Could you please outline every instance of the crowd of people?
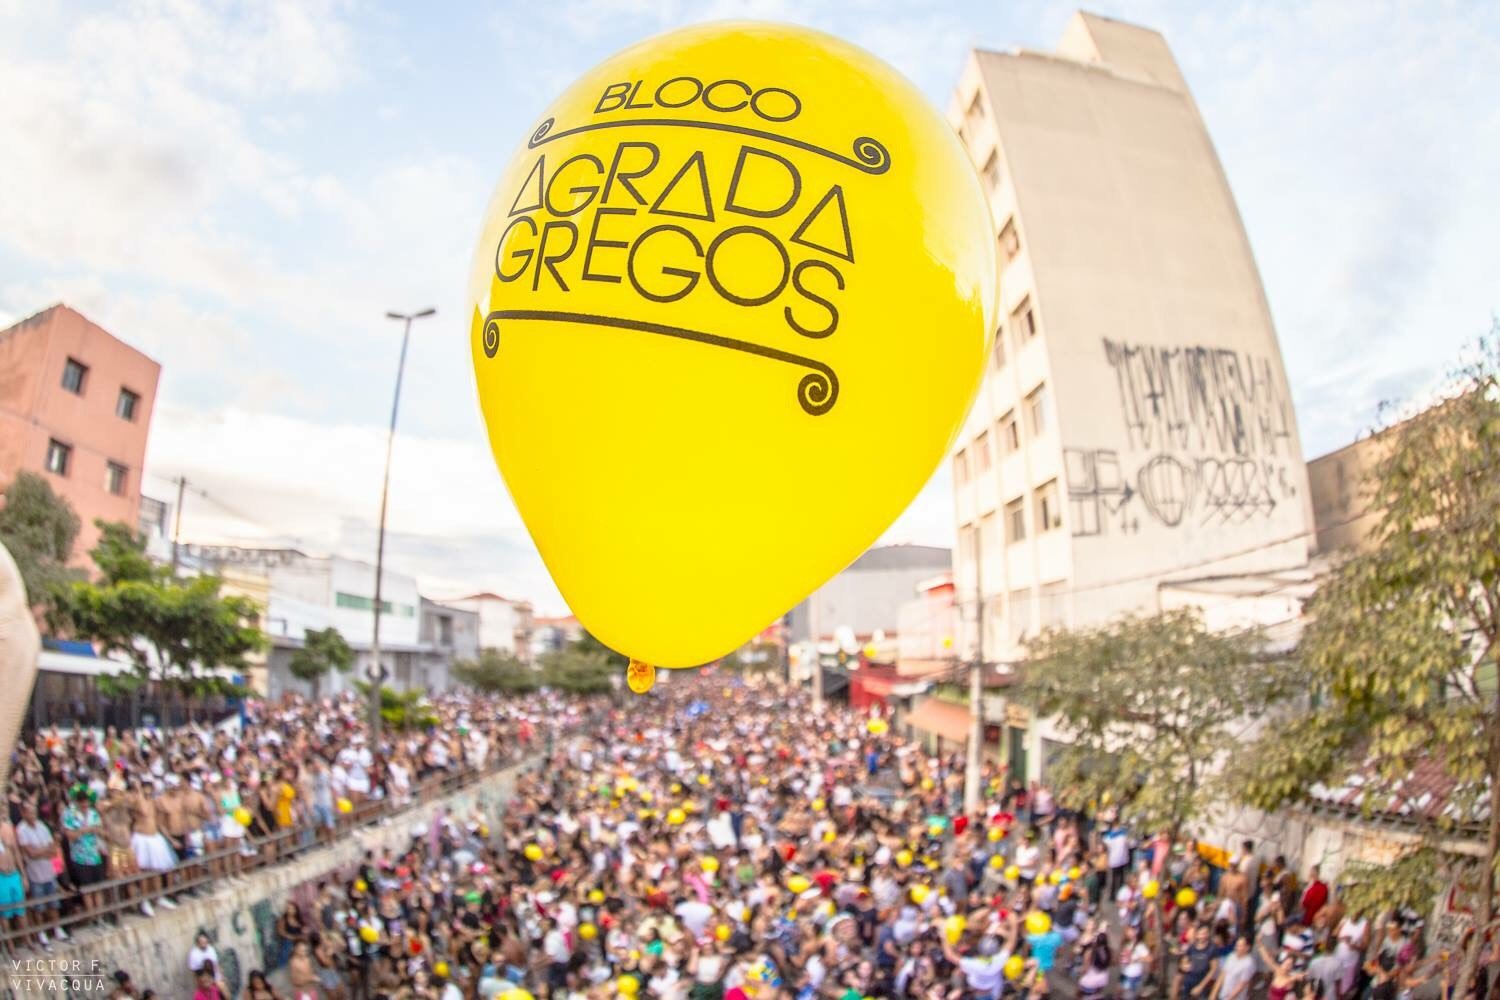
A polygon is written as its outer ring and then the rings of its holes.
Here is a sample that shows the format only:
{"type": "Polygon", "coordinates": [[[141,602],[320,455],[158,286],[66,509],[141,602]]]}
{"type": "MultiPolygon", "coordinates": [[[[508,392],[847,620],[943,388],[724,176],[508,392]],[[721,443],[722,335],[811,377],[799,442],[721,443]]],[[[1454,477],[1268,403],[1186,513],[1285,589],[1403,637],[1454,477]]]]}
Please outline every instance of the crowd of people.
{"type": "Polygon", "coordinates": [[[444,695],[431,700],[432,724],[417,730],[388,733],[378,747],[371,744],[365,700],[348,694],[314,701],[290,697],[279,703],[250,702],[241,717],[218,726],[194,725],[171,731],[39,731],[13,751],[5,817],[0,818],[0,924],[9,944],[48,950],[68,937],[67,924],[128,905],[152,916],[154,907],[175,908],[178,887],[190,892],[207,877],[233,879],[253,865],[334,836],[373,809],[400,808],[441,778],[498,767],[555,734],[577,710],[553,695],[539,694],[517,701],[472,694],[444,695]]]}
{"type": "MultiPolygon", "coordinates": [[[[521,779],[500,820],[435,811],[402,848],[375,854],[288,903],[276,926],[276,961],[234,984],[226,982],[212,942],[201,936],[189,957],[199,1000],[305,998],[651,1000],[971,1000],[1060,995],[1188,1000],[1394,1000],[1452,984],[1458,956],[1425,947],[1423,922],[1413,915],[1350,913],[1315,868],[1302,874],[1244,842],[1234,855],[1121,826],[1108,811],[1090,817],[1064,809],[1048,789],[987,771],[983,809],[962,810],[963,754],[935,755],[890,730],[884,720],[837,709],[815,710],[799,695],[710,678],[664,683],[648,696],[575,708],[578,725],[559,735],[543,765],[521,779]]],[[[492,747],[520,738],[519,720],[496,704],[501,734],[471,706],[466,727],[484,729],[492,747]]],[[[302,760],[332,737],[333,762],[352,744],[324,728],[307,734],[302,760]]],[[[435,730],[451,761],[463,755],[459,727],[435,730]]],[[[127,976],[116,996],[143,996],[127,976]]],[[[1485,974],[1474,991],[1483,1000],[1490,982],[1485,974]]]]}

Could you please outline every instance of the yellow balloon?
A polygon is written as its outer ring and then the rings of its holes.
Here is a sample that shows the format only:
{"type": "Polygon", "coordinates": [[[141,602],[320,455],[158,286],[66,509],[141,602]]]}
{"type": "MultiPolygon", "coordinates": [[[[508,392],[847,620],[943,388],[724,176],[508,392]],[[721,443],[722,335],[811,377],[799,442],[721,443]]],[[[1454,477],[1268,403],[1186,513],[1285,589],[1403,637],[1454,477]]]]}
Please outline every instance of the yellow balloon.
{"type": "Polygon", "coordinates": [[[811,882],[806,876],[799,874],[794,874],[787,879],[786,884],[787,888],[794,894],[800,894],[808,890],[811,886],[811,882]]]}
{"type": "Polygon", "coordinates": [[[955,914],[947,918],[944,923],[944,931],[947,941],[951,944],[956,944],[961,940],[966,926],[966,922],[963,916],[955,914]]]}
{"type": "Polygon", "coordinates": [[[714,933],[716,939],[721,942],[728,941],[732,933],[731,928],[726,924],[720,924],[716,926],[714,933]]]}
{"type": "Polygon", "coordinates": [[[1020,955],[1012,955],[1006,961],[1003,967],[1003,971],[1006,978],[1012,981],[1019,979],[1023,972],[1025,967],[1025,961],[1020,955]]]}
{"type": "Polygon", "coordinates": [[[1000,855],[996,854],[991,856],[988,863],[990,867],[1000,871],[1005,865],[1005,859],[1000,855]]]}
{"type": "Polygon", "coordinates": [[[524,856],[530,861],[535,862],[539,861],[543,858],[544,854],[540,846],[534,843],[526,845],[524,849],[524,856]]]}
{"type": "Polygon", "coordinates": [[[931,890],[926,884],[918,884],[911,887],[909,891],[909,895],[912,902],[918,905],[922,905],[929,897],[931,890]]]}
{"type": "Polygon", "coordinates": [[[1021,874],[1018,866],[1013,864],[1006,867],[1003,873],[1005,878],[1010,881],[1014,882],[1019,880],[1021,874]]]}
{"type": "Polygon", "coordinates": [[[992,843],[1001,841],[1004,836],[1004,832],[1002,828],[998,826],[989,826],[987,833],[987,839],[992,843]]]}
{"type": "Polygon", "coordinates": [[[948,122],[899,73],[859,48],[809,29],[766,24],[716,23],[686,28],[633,45],[586,73],[548,107],[500,178],[481,228],[467,297],[472,361],[494,457],[525,523],[569,607],[603,644],[657,667],[687,667],[713,661],[755,633],[862,553],[919,492],[949,448],[976,392],[992,336],[997,282],[992,219],[975,170],[948,122]],[[790,468],[816,468],[831,481],[861,481],[861,488],[835,502],[809,502],[805,483],[790,476],[744,491],[744,468],[770,454],[790,468]]]}
{"type": "Polygon", "coordinates": [[[649,663],[632,658],[629,662],[626,674],[627,685],[632,692],[639,694],[644,694],[648,692],[654,687],[656,676],[655,668],[649,663]]]}
{"type": "Polygon", "coordinates": [[[1160,888],[1158,880],[1153,879],[1146,882],[1142,889],[1142,895],[1147,899],[1155,899],[1159,894],[1160,888]]]}
{"type": "Polygon", "coordinates": [[[683,809],[679,808],[673,808],[668,812],[667,817],[668,823],[675,826],[680,825],[685,822],[686,815],[683,809]]]}
{"type": "Polygon", "coordinates": [[[368,891],[369,886],[365,879],[360,878],[355,880],[354,887],[357,891],[363,893],[368,891]]]}
{"type": "Polygon", "coordinates": [[[1025,928],[1028,934],[1037,935],[1047,934],[1052,925],[1051,918],[1044,912],[1034,909],[1025,916],[1025,928]]]}
{"type": "Polygon", "coordinates": [[[368,944],[375,944],[379,939],[379,933],[375,928],[368,925],[362,925],[359,929],[359,936],[362,941],[368,944]]]}
{"type": "Polygon", "coordinates": [[[1177,892],[1175,899],[1176,903],[1179,908],[1185,908],[1193,906],[1198,900],[1197,894],[1192,888],[1184,887],[1177,892]]]}
{"type": "Polygon", "coordinates": [[[921,789],[929,791],[934,788],[934,781],[930,778],[923,778],[920,783],[921,789]]]}
{"type": "Polygon", "coordinates": [[[699,774],[697,777],[697,783],[701,786],[707,786],[710,782],[710,777],[706,774],[699,774]]]}
{"type": "Polygon", "coordinates": [[[434,965],[434,973],[439,977],[445,978],[449,975],[450,968],[448,964],[445,960],[438,960],[434,965]]]}
{"type": "Polygon", "coordinates": [[[253,818],[249,810],[243,807],[237,807],[232,814],[233,817],[238,824],[243,827],[248,827],[251,823],[253,818]]]}
{"type": "Polygon", "coordinates": [[[912,864],[914,858],[913,853],[909,850],[903,849],[896,853],[895,858],[897,865],[903,868],[908,867],[912,864]]]}
{"type": "Polygon", "coordinates": [[[501,992],[497,994],[495,1000],[534,1000],[533,995],[528,991],[522,988],[516,987],[501,992]]]}
{"type": "Polygon", "coordinates": [[[825,808],[825,801],[821,798],[817,798],[811,801],[811,807],[813,811],[823,811],[825,808]]]}
{"type": "Polygon", "coordinates": [[[876,736],[883,735],[889,731],[889,724],[884,718],[871,718],[867,723],[866,728],[869,733],[876,736]]]}
{"type": "Polygon", "coordinates": [[[720,867],[720,863],[717,857],[711,856],[705,856],[700,861],[700,866],[703,871],[711,874],[717,872],[720,867]]]}
{"type": "Polygon", "coordinates": [[[639,980],[631,975],[621,975],[616,981],[616,988],[619,994],[629,997],[634,996],[638,993],[640,985],[639,980]]]}
{"type": "Polygon", "coordinates": [[[1063,873],[1058,870],[1053,870],[1048,876],[1048,881],[1053,885],[1057,885],[1062,881],[1063,873]]]}
{"type": "Polygon", "coordinates": [[[835,841],[837,837],[837,833],[834,829],[831,828],[825,829],[822,835],[822,841],[826,843],[831,843],[835,841]]]}
{"type": "Polygon", "coordinates": [[[605,900],[605,895],[603,891],[599,889],[593,889],[588,892],[587,898],[590,903],[596,905],[602,904],[605,900]]]}
{"type": "Polygon", "coordinates": [[[596,939],[598,931],[597,927],[591,923],[585,922],[580,925],[578,929],[580,938],[586,941],[596,939]]]}

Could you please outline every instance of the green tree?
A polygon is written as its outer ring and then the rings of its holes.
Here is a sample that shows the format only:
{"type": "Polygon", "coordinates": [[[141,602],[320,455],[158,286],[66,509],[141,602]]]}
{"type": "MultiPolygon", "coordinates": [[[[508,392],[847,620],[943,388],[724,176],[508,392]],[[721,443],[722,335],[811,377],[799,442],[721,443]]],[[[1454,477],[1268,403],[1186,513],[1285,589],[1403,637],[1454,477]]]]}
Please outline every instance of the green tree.
{"type": "Polygon", "coordinates": [[[119,654],[129,659],[140,682],[154,680],[193,696],[232,692],[219,671],[247,673],[247,657],[265,647],[265,636],[249,623],[258,618],[259,606],[249,598],[221,595],[221,579],[211,576],[177,579],[165,568],[152,563],[144,554],[144,540],[124,525],[98,522],[102,536],[91,555],[100,572],[99,581],[76,581],[58,593],[58,602],[49,614],[49,621],[56,630],[94,642],[103,655],[119,654]]]}
{"type": "Polygon", "coordinates": [[[58,496],[44,477],[28,471],[18,473],[5,491],[5,505],[0,510],[0,539],[16,561],[31,606],[35,609],[50,610],[58,593],[72,581],[82,576],[81,571],[68,568],[67,563],[80,528],[80,520],[66,500],[58,496]]]}
{"type": "MultiPolygon", "coordinates": [[[[436,726],[440,720],[433,709],[423,690],[414,688],[399,692],[386,684],[380,687],[381,717],[384,725],[392,729],[401,730],[424,729],[436,726]]],[[[355,688],[368,703],[371,688],[368,682],[356,680],[355,688]]]]}
{"type": "Polygon", "coordinates": [[[353,650],[338,630],[333,627],[319,630],[305,630],[303,647],[295,650],[289,659],[288,668],[292,675],[310,684],[313,699],[318,698],[321,678],[331,672],[346,673],[352,668],[354,661],[353,650]]]}
{"type": "Polygon", "coordinates": [[[628,668],[629,658],[606,646],[590,633],[585,630],[578,639],[569,645],[566,649],[579,653],[600,655],[615,669],[622,674],[628,668]]]}
{"type": "MultiPolygon", "coordinates": [[[[1309,619],[1298,648],[1308,699],[1240,758],[1236,771],[1247,803],[1269,810],[1306,801],[1314,784],[1337,785],[1358,774],[1362,808],[1369,812],[1406,801],[1402,785],[1416,766],[1437,767],[1452,785],[1447,808],[1432,817],[1416,808],[1402,819],[1419,824],[1424,840],[1401,861],[1408,874],[1427,877],[1397,893],[1389,880],[1371,881],[1361,891],[1373,907],[1391,907],[1419,896],[1428,904],[1446,879],[1477,883],[1477,898],[1470,901],[1478,928],[1487,928],[1495,918],[1495,873],[1500,844],[1500,809],[1490,805],[1500,785],[1500,688],[1496,682],[1496,656],[1500,643],[1500,330],[1499,323],[1452,379],[1447,400],[1385,430],[1362,497],[1376,521],[1367,541],[1326,575],[1305,609],[1309,619]],[[1437,845],[1464,827],[1483,840],[1483,859],[1471,869],[1437,845]]],[[[1484,933],[1473,937],[1454,995],[1463,996],[1471,983],[1484,933]]]]}
{"type": "Polygon", "coordinates": [[[624,668],[603,652],[590,648],[579,642],[559,651],[549,652],[540,657],[541,679],[544,686],[576,694],[600,694],[614,690],[613,678],[622,676],[624,668]]]}
{"type": "Polygon", "coordinates": [[[1202,818],[1219,797],[1218,771],[1224,755],[1235,746],[1244,721],[1287,695],[1290,670],[1282,660],[1265,654],[1261,636],[1249,631],[1210,632],[1194,609],[1181,609],[1150,617],[1129,616],[1090,630],[1046,632],[1030,643],[1018,699],[1042,715],[1053,716],[1067,744],[1048,769],[1063,801],[1076,807],[1091,802],[1116,802],[1122,816],[1148,828],[1169,830],[1175,839],[1184,826],[1202,818]]]}
{"type": "Polygon", "coordinates": [[[455,662],[452,669],[452,676],[458,682],[481,692],[494,693],[522,693],[534,691],[541,685],[540,674],[512,655],[501,653],[492,649],[482,650],[477,660],[463,660],[455,662]]]}

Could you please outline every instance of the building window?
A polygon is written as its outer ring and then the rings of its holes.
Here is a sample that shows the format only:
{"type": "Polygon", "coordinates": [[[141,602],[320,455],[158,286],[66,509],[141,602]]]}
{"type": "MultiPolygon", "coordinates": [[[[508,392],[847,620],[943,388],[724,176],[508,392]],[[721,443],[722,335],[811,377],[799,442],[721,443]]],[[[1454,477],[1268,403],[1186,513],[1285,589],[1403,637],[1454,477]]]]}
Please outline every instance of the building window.
{"type": "Polygon", "coordinates": [[[975,561],[978,557],[976,527],[970,523],[959,527],[959,561],[971,574],[975,561]]]}
{"type": "Polygon", "coordinates": [[[1011,326],[1018,343],[1023,344],[1037,335],[1038,328],[1032,307],[1028,296],[1011,312],[1011,326]]]}
{"type": "Polygon", "coordinates": [[[48,472],[60,476],[67,476],[71,459],[72,447],[53,439],[49,441],[45,466],[48,472]]]}
{"type": "Polygon", "coordinates": [[[1066,585],[1063,580],[1041,585],[1039,592],[1039,626],[1041,630],[1056,628],[1067,628],[1067,594],[1066,585]]]}
{"type": "Polygon", "coordinates": [[[450,616],[443,616],[438,619],[439,631],[439,642],[442,646],[451,647],[454,643],[453,620],[450,616]]]}
{"type": "Polygon", "coordinates": [[[1007,617],[1011,642],[1020,642],[1030,629],[1034,604],[1030,588],[1021,588],[1010,592],[1008,597],[1009,613],[1007,617]]]}
{"type": "Polygon", "coordinates": [[[989,436],[988,430],[979,434],[974,443],[973,448],[975,459],[976,474],[983,474],[991,469],[991,460],[989,436]]]}
{"type": "Polygon", "coordinates": [[[1061,511],[1057,481],[1054,479],[1037,488],[1035,495],[1035,519],[1040,533],[1058,528],[1062,525],[1061,511]]]}
{"type": "Polygon", "coordinates": [[[983,168],[983,175],[992,193],[999,189],[1001,178],[1001,174],[998,150],[992,150],[983,168]]]}
{"type": "Polygon", "coordinates": [[[109,460],[106,464],[105,487],[108,492],[117,496],[122,496],[126,493],[127,470],[124,466],[109,460]]]}
{"type": "Polygon", "coordinates": [[[1021,448],[1021,441],[1020,428],[1014,410],[1010,410],[1000,418],[999,427],[1001,446],[1007,455],[1018,453],[1021,448]]]}
{"type": "Polygon", "coordinates": [[[70,357],[66,361],[62,378],[62,387],[68,391],[78,395],[82,395],[84,384],[88,370],[87,366],[70,357]]]}
{"type": "Polygon", "coordinates": [[[1047,388],[1043,383],[1026,396],[1026,409],[1030,434],[1034,437],[1043,434],[1049,426],[1047,408],[1047,388]]]}
{"type": "Polygon", "coordinates": [[[1007,544],[1014,544],[1024,540],[1026,536],[1026,524],[1024,498],[1018,497],[1005,504],[1005,513],[1006,539],[1007,544]]]}
{"type": "Polygon", "coordinates": [[[1007,362],[1007,356],[1004,332],[1003,328],[997,328],[994,339],[993,354],[993,363],[996,370],[1003,369],[1007,362]]]}
{"type": "Polygon", "coordinates": [[[973,130],[977,128],[984,114],[982,93],[976,90],[968,107],[966,115],[966,124],[971,131],[971,137],[973,134],[973,130]]]}
{"type": "Polygon", "coordinates": [[[121,387],[117,401],[116,412],[118,417],[128,421],[134,421],[140,396],[127,388],[121,387]]]}
{"type": "Polygon", "coordinates": [[[1004,260],[1009,260],[1015,257],[1020,251],[1020,242],[1013,218],[1007,220],[999,235],[999,246],[1004,260]]]}
{"type": "Polygon", "coordinates": [[[954,473],[957,483],[964,484],[969,481],[969,471],[966,451],[961,450],[954,456],[954,473]]]}

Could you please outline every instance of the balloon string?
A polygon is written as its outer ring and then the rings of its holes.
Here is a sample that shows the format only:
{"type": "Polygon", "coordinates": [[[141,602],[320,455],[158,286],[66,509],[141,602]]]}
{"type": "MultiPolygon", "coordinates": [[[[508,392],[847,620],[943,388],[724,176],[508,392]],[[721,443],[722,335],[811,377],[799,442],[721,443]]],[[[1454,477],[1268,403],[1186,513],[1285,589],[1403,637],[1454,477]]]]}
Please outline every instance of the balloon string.
{"type": "Polygon", "coordinates": [[[629,689],[637,694],[644,694],[650,691],[654,685],[656,677],[656,672],[654,666],[643,661],[631,659],[628,666],[626,677],[629,689]]]}

